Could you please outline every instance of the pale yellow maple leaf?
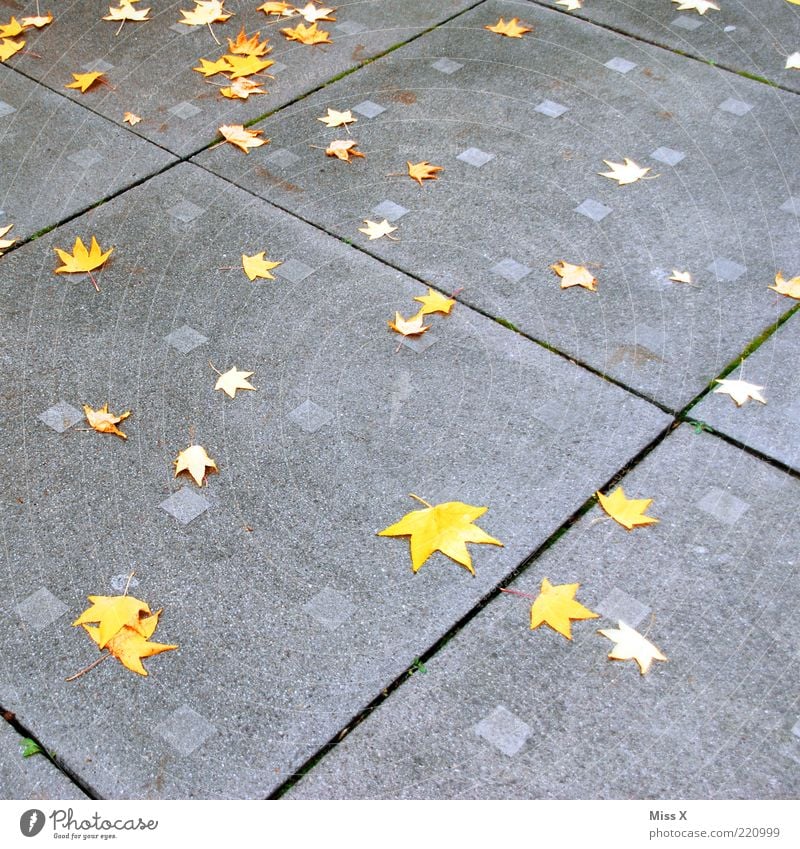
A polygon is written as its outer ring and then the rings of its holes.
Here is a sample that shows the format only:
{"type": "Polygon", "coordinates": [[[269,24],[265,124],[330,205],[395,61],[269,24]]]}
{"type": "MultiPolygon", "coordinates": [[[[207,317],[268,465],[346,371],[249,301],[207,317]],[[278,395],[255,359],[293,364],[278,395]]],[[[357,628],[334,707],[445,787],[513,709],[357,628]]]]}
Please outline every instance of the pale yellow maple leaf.
{"type": "Polygon", "coordinates": [[[720,7],[716,3],[709,0],[672,0],[672,2],[678,5],[678,11],[688,11],[693,10],[697,11],[700,15],[704,15],[708,10],[715,10],[719,11],[720,7]]]}
{"type": "Polygon", "coordinates": [[[445,296],[429,287],[427,295],[421,296],[415,296],[413,299],[423,305],[421,310],[422,316],[435,313],[449,314],[456,302],[454,299],[445,296]]]}
{"type": "Polygon", "coordinates": [[[257,278],[276,279],[270,272],[271,270],[281,265],[282,261],[271,261],[265,258],[265,250],[252,256],[242,255],[242,265],[245,275],[252,281],[257,278]]]}
{"type": "Polygon", "coordinates": [[[0,41],[0,62],[4,62],[23,48],[26,42],[24,40],[16,41],[10,38],[3,38],[0,41]]]}
{"type": "Polygon", "coordinates": [[[398,241],[397,237],[392,237],[390,234],[399,228],[391,225],[386,218],[381,222],[375,222],[368,219],[364,219],[364,223],[367,227],[358,228],[358,230],[368,236],[369,240],[375,240],[385,236],[391,240],[398,241]]]}
{"type": "Polygon", "coordinates": [[[224,0],[195,0],[195,9],[188,11],[180,9],[183,16],[179,23],[190,26],[204,26],[216,22],[223,22],[231,17],[233,13],[229,13],[223,8],[224,0]]]}
{"type": "Polygon", "coordinates": [[[759,391],[766,387],[756,385],[740,379],[716,379],[715,382],[721,384],[713,390],[714,394],[727,394],[733,399],[737,406],[741,406],[749,400],[754,400],[766,405],[767,401],[759,391]]]}
{"type": "Polygon", "coordinates": [[[255,82],[245,77],[233,81],[230,86],[220,88],[220,94],[231,99],[240,99],[247,100],[250,95],[264,95],[269,93],[261,87],[261,83],[255,82]]]}
{"type": "Polygon", "coordinates": [[[327,127],[332,128],[345,125],[356,122],[358,119],[353,116],[351,110],[341,112],[328,107],[327,115],[316,119],[326,124],[327,127]]]}
{"type": "Polygon", "coordinates": [[[413,165],[410,161],[407,161],[408,176],[417,182],[421,187],[423,184],[423,180],[438,180],[437,173],[443,171],[444,167],[433,165],[426,161],[422,161],[413,165]]]}
{"type": "Polygon", "coordinates": [[[313,45],[327,43],[333,44],[329,37],[330,33],[326,31],[318,29],[317,23],[314,23],[307,27],[303,24],[299,24],[293,28],[288,28],[281,29],[281,33],[290,41],[297,41],[307,45],[313,45]]]}
{"type": "Polygon", "coordinates": [[[104,73],[97,71],[77,74],[72,72],[73,82],[65,85],[65,88],[80,90],[83,94],[96,83],[103,81],[104,73]]]}
{"type": "Polygon", "coordinates": [[[0,256],[2,256],[5,249],[6,249],[13,245],[17,240],[17,238],[6,239],[2,238],[12,229],[14,225],[13,223],[0,228],[0,256]]]}
{"type": "Polygon", "coordinates": [[[303,8],[297,8],[293,11],[300,15],[309,23],[313,23],[319,20],[330,21],[334,21],[337,19],[331,13],[337,11],[333,8],[327,7],[318,7],[309,1],[303,8]]]}
{"type": "Polygon", "coordinates": [[[616,645],[608,655],[608,659],[621,660],[635,660],[639,666],[641,675],[647,674],[653,660],[667,661],[667,659],[657,647],[638,632],[620,620],[617,629],[599,629],[598,633],[613,641],[616,645]]]}
{"type": "Polygon", "coordinates": [[[53,22],[53,14],[49,12],[45,15],[40,15],[24,17],[21,20],[22,25],[27,28],[42,28],[53,22]]]}
{"type": "Polygon", "coordinates": [[[198,486],[202,486],[207,473],[218,472],[218,468],[214,460],[209,457],[204,447],[196,444],[182,450],[174,461],[176,478],[181,472],[188,472],[198,486]]]}
{"type": "Polygon", "coordinates": [[[668,279],[674,282],[691,284],[693,282],[692,279],[691,273],[687,271],[681,271],[676,269],[672,269],[671,275],[668,279]]]}
{"type": "Polygon", "coordinates": [[[132,126],[136,125],[142,120],[141,117],[134,113],[129,111],[125,111],[123,117],[123,122],[127,123],[132,126]]]}
{"type": "Polygon", "coordinates": [[[388,321],[388,326],[397,333],[403,336],[415,336],[420,335],[430,329],[430,326],[424,324],[424,314],[421,308],[419,312],[407,319],[403,318],[399,312],[396,312],[394,321],[388,321]]]}
{"type": "Polygon", "coordinates": [[[598,491],[596,494],[600,505],[605,512],[612,518],[628,530],[632,529],[637,526],[641,526],[658,523],[658,519],[644,514],[654,499],[628,499],[625,495],[623,487],[619,486],[607,496],[598,491]]]}
{"type": "Polygon", "coordinates": [[[108,14],[103,16],[103,20],[119,22],[132,21],[146,21],[151,19],[148,16],[151,10],[150,8],[143,9],[135,8],[131,2],[126,2],[123,0],[118,7],[109,6],[108,14]]]}
{"type": "Polygon", "coordinates": [[[59,248],[53,248],[64,265],[55,269],[55,273],[72,273],[89,272],[103,265],[107,260],[113,251],[113,247],[104,253],[93,235],[92,235],[89,249],[86,248],[80,237],[76,238],[73,248],[73,253],[71,254],[59,248]]]}
{"type": "Polygon", "coordinates": [[[785,279],[781,271],[776,274],[775,280],[775,284],[767,287],[781,294],[796,299],[800,299],[800,275],[794,277],[790,279],[785,279]]]}
{"type": "Polygon", "coordinates": [[[633,183],[644,177],[651,169],[648,167],[643,168],[639,166],[632,160],[626,157],[624,163],[616,163],[605,160],[602,161],[611,168],[611,171],[605,172],[597,172],[601,175],[617,181],[620,186],[633,183]]]}
{"type": "Polygon", "coordinates": [[[266,2],[256,8],[268,15],[273,15],[279,17],[290,17],[295,14],[295,10],[292,5],[284,0],[278,0],[278,2],[266,2]]]}
{"type": "Polygon", "coordinates": [[[251,148],[255,148],[269,143],[270,139],[262,139],[257,137],[263,134],[263,130],[254,130],[246,129],[241,125],[222,125],[219,129],[220,134],[224,137],[225,141],[241,149],[244,153],[249,154],[251,148]]]}
{"type": "Polygon", "coordinates": [[[229,397],[234,398],[237,390],[256,390],[248,380],[255,372],[241,371],[234,366],[226,372],[220,375],[215,385],[214,389],[224,391],[229,397]]]}
{"type": "Polygon", "coordinates": [[[126,419],[131,415],[131,411],[127,411],[117,415],[109,412],[107,402],[104,406],[95,410],[89,405],[83,405],[83,409],[87,420],[90,426],[97,432],[113,434],[127,440],[128,436],[115,426],[126,419]]]}
{"type": "Polygon", "coordinates": [[[786,60],[785,69],[796,69],[800,70],[800,51],[792,53],[788,56],[786,60]]]}
{"type": "Polygon", "coordinates": [[[487,25],[483,28],[492,32],[508,37],[517,38],[521,38],[524,33],[533,32],[532,28],[527,27],[523,24],[520,24],[518,18],[512,18],[507,24],[502,17],[493,25],[487,25]]]}
{"type": "Polygon", "coordinates": [[[549,266],[561,279],[561,289],[579,286],[592,291],[597,291],[597,280],[586,267],[572,264],[563,260],[549,266]]]}
{"type": "Polygon", "coordinates": [[[565,7],[566,10],[571,11],[577,10],[582,8],[582,4],[581,0],[557,0],[555,5],[565,7]]]}
{"type": "Polygon", "coordinates": [[[354,140],[333,140],[324,151],[329,157],[336,157],[341,160],[345,161],[349,163],[352,157],[366,158],[364,154],[354,148],[359,144],[354,140]]]}

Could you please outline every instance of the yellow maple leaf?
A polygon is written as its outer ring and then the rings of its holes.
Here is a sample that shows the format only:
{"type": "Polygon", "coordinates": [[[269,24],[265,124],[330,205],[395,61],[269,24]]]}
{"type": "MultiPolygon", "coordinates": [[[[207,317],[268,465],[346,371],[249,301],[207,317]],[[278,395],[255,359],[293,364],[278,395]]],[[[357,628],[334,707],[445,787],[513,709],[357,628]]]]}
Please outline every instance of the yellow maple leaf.
{"type": "Polygon", "coordinates": [[[335,140],[330,143],[325,152],[328,156],[337,158],[350,163],[352,157],[366,158],[364,154],[354,148],[359,144],[354,140],[335,140]]]}
{"type": "Polygon", "coordinates": [[[117,7],[109,6],[108,14],[103,16],[103,20],[119,22],[132,21],[146,21],[151,19],[148,16],[151,10],[150,8],[142,9],[135,8],[131,2],[126,2],[126,0],[122,0],[121,5],[117,7]]]}
{"type": "Polygon", "coordinates": [[[359,120],[353,116],[351,110],[341,112],[328,107],[327,115],[316,119],[324,123],[327,127],[332,128],[349,124],[359,120]]]}
{"type": "Polygon", "coordinates": [[[290,17],[295,14],[295,10],[293,6],[284,0],[280,0],[277,2],[266,2],[256,8],[261,11],[262,11],[267,15],[273,15],[279,17],[290,17]]]}
{"type": "Polygon", "coordinates": [[[417,182],[421,187],[423,184],[422,180],[438,180],[437,173],[443,171],[444,167],[433,165],[426,161],[422,161],[413,165],[410,161],[407,161],[408,176],[417,182]]]}
{"type": "Polygon", "coordinates": [[[599,492],[596,493],[601,507],[608,515],[628,530],[634,527],[657,523],[659,519],[644,515],[653,499],[627,499],[622,486],[618,486],[610,495],[606,496],[599,492]]]}
{"type": "Polygon", "coordinates": [[[215,461],[209,457],[204,447],[197,445],[192,445],[179,453],[174,462],[175,468],[174,478],[183,471],[188,472],[198,486],[202,486],[208,469],[209,473],[218,471],[215,461]]]}
{"type": "Polygon", "coordinates": [[[644,177],[651,169],[648,167],[642,168],[629,158],[625,157],[624,163],[616,163],[605,160],[602,161],[610,167],[611,171],[605,172],[597,172],[601,175],[617,181],[620,186],[633,183],[644,177]]]}
{"type": "Polygon", "coordinates": [[[609,654],[609,659],[622,660],[635,660],[638,664],[642,675],[646,674],[653,660],[667,661],[667,659],[656,646],[635,630],[622,621],[618,621],[618,629],[599,629],[598,633],[613,641],[616,645],[609,654]]]}
{"type": "Polygon", "coordinates": [[[414,297],[414,300],[423,304],[421,311],[422,315],[437,313],[449,314],[456,302],[454,299],[445,296],[429,287],[427,295],[414,297]]]}
{"type": "Polygon", "coordinates": [[[19,22],[16,18],[12,16],[8,24],[0,24],[0,38],[12,38],[18,35],[24,31],[24,25],[19,22]]]}
{"type": "Polygon", "coordinates": [[[260,58],[254,55],[246,55],[226,54],[223,58],[227,63],[228,67],[222,71],[227,74],[229,79],[233,80],[259,73],[274,64],[274,60],[260,58]]]}
{"type": "Polygon", "coordinates": [[[672,269],[671,275],[668,279],[674,282],[692,284],[692,277],[690,272],[686,271],[681,271],[677,269],[672,269]]]}
{"type": "Polygon", "coordinates": [[[41,15],[24,17],[21,20],[22,25],[27,28],[31,27],[36,28],[42,28],[53,22],[53,14],[49,12],[45,15],[41,15]]]}
{"type": "Polygon", "coordinates": [[[358,228],[358,230],[368,236],[369,240],[375,240],[384,236],[394,241],[400,241],[395,237],[389,235],[399,228],[391,225],[386,218],[381,222],[375,222],[368,219],[364,219],[364,223],[367,227],[358,228]]]}
{"type": "Polygon", "coordinates": [[[195,0],[195,9],[190,11],[180,10],[183,16],[179,23],[191,26],[200,26],[209,25],[215,22],[223,22],[231,17],[233,13],[229,13],[223,8],[224,0],[195,0]]]}
{"type": "Polygon", "coordinates": [[[255,82],[245,77],[232,81],[230,86],[220,88],[220,94],[231,99],[240,99],[247,100],[250,95],[268,94],[268,92],[262,88],[260,83],[255,82]]]}
{"type": "Polygon", "coordinates": [[[275,268],[281,265],[282,261],[271,261],[265,258],[265,250],[252,256],[242,255],[242,265],[245,275],[252,281],[257,278],[274,279],[276,278],[270,273],[271,269],[275,268]]]}
{"type": "Polygon", "coordinates": [[[599,614],[592,612],[573,598],[581,584],[552,585],[548,579],[544,578],[541,584],[540,593],[533,602],[530,613],[530,629],[535,629],[545,623],[568,639],[572,640],[570,621],[594,618],[599,618],[599,614]]]}
{"type": "Polygon", "coordinates": [[[141,117],[134,113],[129,111],[125,111],[123,117],[123,122],[127,123],[132,126],[136,125],[142,120],[141,117]]]}
{"type": "Polygon", "coordinates": [[[739,379],[716,379],[715,382],[721,384],[713,390],[713,394],[727,394],[733,399],[737,406],[741,406],[751,399],[764,404],[768,402],[759,391],[765,388],[739,379]]]}
{"type": "Polygon", "coordinates": [[[330,21],[334,21],[337,19],[332,14],[336,9],[328,7],[318,7],[309,1],[303,8],[298,8],[294,9],[295,13],[300,15],[309,23],[313,23],[319,20],[330,21]]]}
{"type": "Polygon", "coordinates": [[[563,260],[549,266],[561,279],[561,289],[579,286],[592,291],[597,291],[597,280],[586,267],[572,264],[563,260]]]}
{"type": "MultiPolygon", "coordinates": [[[[132,671],[144,676],[149,674],[140,661],[144,658],[150,657],[169,650],[177,649],[178,645],[152,642],[131,628],[126,626],[107,642],[105,648],[127,668],[132,671]]],[[[151,616],[142,620],[143,624],[152,635],[158,620],[159,611],[151,616]]],[[[83,625],[84,630],[88,633],[92,640],[99,645],[98,629],[90,625],[83,625]]]]}
{"type": "Polygon", "coordinates": [[[254,130],[246,129],[241,125],[222,125],[219,129],[220,134],[224,137],[225,141],[241,149],[244,153],[249,154],[251,148],[255,148],[269,143],[270,139],[262,139],[257,137],[263,134],[263,130],[254,130]]]}
{"type": "Polygon", "coordinates": [[[4,62],[23,48],[26,42],[24,40],[16,41],[10,38],[3,38],[0,41],[0,62],[4,62]]]}
{"type": "Polygon", "coordinates": [[[213,62],[203,58],[199,59],[200,66],[192,69],[207,77],[226,72],[230,70],[230,66],[228,62],[227,56],[223,56],[213,62]]]}
{"type": "Polygon", "coordinates": [[[83,93],[85,92],[96,83],[103,81],[104,73],[95,71],[80,74],[72,73],[73,82],[65,85],[65,88],[79,90],[83,93]]]}
{"type": "Polygon", "coordinates": [[[800,275],[794,277],[788,280],[784,278],[780,270],[775,277],[775,284],[767,287],[781,294],[796,299],[800,299],[800,275]]]}
{"type": "Polygon", "coordinates": [[[418,313],[408,319],[403,318],[399,312],[396,312],[394,321],[388,321],[388,326],[394,331],[403,336],[415,336],[420,335],[430,329],[430,326],[424,324],[424,315],[421,308],[418,313]]]}
{"type": "Polygon", "coordinates": [[[333,43],[329,37],[330,33],[326,31],[318,29],[317,23],[314,23],[307,27],[303,24],[299,24],[293,28],[285,28],[281,29],[281,33],[290,41],[297,41],[307,45],[312,45],[324,43],[333,43]]]}
{"type": "Polygon", "coordinates": [[[515,38],[521,38],[524,33],[531,32],[533,29],[520,24],[518,18],[512,18],[507,24],[502,17],[493,25],[485,25],[485,29],[504,36],[515,38]]]}
{"type": "Polygon", "coordinates": [[[678,4],[678,11],[695,10],[701,15],[704,15],[707,10],[720,10],[720,8],[715,2],[711,2],[711,0],[672,0],[672,2],[678,4]]]}
{"type": "Polygon", "coordinates": [[[108,641],[124,627],[128,627],[145,636],[149,636],[142,625],[142,615],[151,613],[149,606],[141,600],[129,595],[111,596],[97,596],[91,595],[87,597],[91,604],[71,625],[76,626],[87,623],[99,623],[98,644],[100,648],[104,648],[108,641]]]}
{"type": "Polygon", "coordinates": [[[256,390],[248,380],[255,372],[250,372],[237,370],[234,366],[226,372],[220,375],[215,385],[214,389],[224,391],[229,397],[234,398],[237,390],[256,390]]]}
{"type": "Polygon", "coordinates": [[[243,25],[235,40],[228,37],[229,50],[233,54],[262,56],[271,51],[272,48],[268,46],[268,38],[261,42],[259,39],[260,32],[256,32],[251,36],[247,36],[243,25]]]}
{"type": "Polygon", "coordinates": [[[63,265],[55,269],[55,273],[72,273],[89,272],[103,265],[107,260],[113,251],[113,247],[104,253],[92,235],[89,251],[79,237],[76,238],[72,254],[58,248],[54,248],[63,265]]]}
{"type": "Polygon", "coordinates": [[[412,511],[396,523],[377,533],[381,536],[409,536],[413,571],[415,574],[434,552],[439,551],[474,574],[471,556],[466,546],[467,542],[491,544],[503,547],[502,543],[472,523],[487,511],[488,507],[478,507],[460,502],[448,502],[433,506],[418,498],[426,505],[425,509],[412,511]]]}
{"type": "Polygon", "coordinates": [[[131,415],[131,411],[122,412],[119,416],[109,412],[107,402],[104,406],[95,410],[90,405],[83,405],[83,409],[89,424],[95,431],[117,435],[123,439],[127,440],[127,435],[117,428],[116,425],[127,418],[131,415]]]}
{"type": "Polygon", "coordinates": [[[2,256],[4,251],[16,242],[17,238],[6,239],[2,238],[11,230],[14,224],[10,224],[0,229],[0,256],[2,256]]]}

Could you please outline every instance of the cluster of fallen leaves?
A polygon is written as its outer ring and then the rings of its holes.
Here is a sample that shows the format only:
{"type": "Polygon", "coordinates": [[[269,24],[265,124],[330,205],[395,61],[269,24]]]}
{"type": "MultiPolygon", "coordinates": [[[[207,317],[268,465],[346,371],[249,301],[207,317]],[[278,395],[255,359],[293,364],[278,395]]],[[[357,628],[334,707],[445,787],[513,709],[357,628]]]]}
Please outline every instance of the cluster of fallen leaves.
{"type": "Polygon", "coordinates": [[[429,330],[431,326],[423,324],[426,316],[438,313],[448,316],[457,301],[444,295],[429,287],[427,295],[415,296],[414,300],[422,305],[415,314],[406,319],[397,311],[394,320],[389,320],[388,325],[391,330],[404,337],[416,338],[429,330]]]}
{"type": "Polygon", "coordinates": [[[31,30],[40,29],[50,24],[53,20],[53,15],[49,11],[46,15],[24,16],[18,21],[13,15],[7,24],[0,24],[0,62],[4,62],[22,50],[26,44],[25,38],[20,40],[19,36],[31,30]]]}
{"type": "Polygon", "coordinates": [[[251,95],[268,94],[262,87],[262,81],[253,79],[275,63],[263,57],[273,49],[268,44],[268,38],[261,42],[258,32],[248,37],[242,28],[236,39],[228,38],[229,52],[220,56],[214,63],[201,58],[199,67],[193,69],[207,78],[222,75],[230,81],[229,85],[220,88],[220,94],[226,98],[247,100],[251,95]]]}

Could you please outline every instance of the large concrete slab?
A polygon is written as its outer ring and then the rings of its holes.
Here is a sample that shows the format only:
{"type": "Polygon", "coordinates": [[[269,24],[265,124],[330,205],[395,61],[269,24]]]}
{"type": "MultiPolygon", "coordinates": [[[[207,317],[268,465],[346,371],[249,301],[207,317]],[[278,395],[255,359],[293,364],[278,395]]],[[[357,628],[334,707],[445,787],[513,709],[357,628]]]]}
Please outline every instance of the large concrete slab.
{"type": "MultiPolygon", "coordinates": [[[[797,51],[800,28],[800,10],[785,0],[766,3],[754,3],[750,0],[723,0],[717,3],[719,10],[710,9],[701,15],[694,10],[679,11],[678,4],[665,0],[654,2],[631,2],[627,0],[588,0],[581,9],[570,13],[591,21],[658,44],[680,52],[736,71],[759,76],[777,85],[800,92],[800,70],[785,68],[787,57],[797,51]]],[[[553,0],[532,0],[538,4],[558,8],[553,0]]]]}
{"type": "Polygon", "coordinates": [[[38,754],[23,758],[21,744],[24,740],[6,721],[0,721],[0,799],[86,799],[86,795],[49,761],[45,756],[38,754]]]}
{"type": "Polygon", "coordinates": [[[800,414],[800,395],[798,391],[797,364],[800,359],[799,321],[796,314],[743,362],[743,367],[728,375],[728,379],[740,379],[763,387],[761,393],[767,400],[765,405],[751,399],[739,408],[728,395],[710,393],[691,410],[690,414],[742,443],[800,471],[800,445],[796,437],[800,414]]]}
{"type": "Polygon", "coordinates": [[[9,237],[25,238],[78,212],[175,161],[171,154],[129,133],[90,111],[48,90],[7,67],[0,65],[0,143],[3,153],[3,168],[0,180],[0,228],[14,223],[9,237]]]}
{"type": "Polygon", "coordinates": [[[446,291],[463,288],[460,298],[673,408],[684,406],[784,309],[766,288],[776,270],[800,265],[800,153],[795,143],[798,97],[607,31],[532,3],[490,1],[258,125],[273,142],[245,157],[229,146],[202,153],[197,162],[446,291]],[[367,157],[349,164],[326,157],[321,147],[346,134],[318,122],[328,108],[356,110],[350,133],[367,157]],[[550,265],[560,260],[590,265],[599,281],[596,294],[580,288],[561,290],[550,265]],[[622,187],[601,175],[604,160],[622,162],[625,156],[651,169],[653,179],[622,187]],[[487,33],[483,26],[524,13],[536,32],[518,40],[487,33]],[[399,242],[369,241],[357,230],[364,218],[380,219],[394,216],[399,242]],[[421,187],[400,173],[408,162],[425,160],[445,168],[438,180],[421,187]],[[692,272],[695,286],[669,282],[672,269],[692,272]]]}
{"type": "Polygon", "coordinates": [[[628,496],[654,498],[649,511],[661,523],[628,532],[594,508],[513,585],[535,595],[544,576],[554,583],[582,583],[577,598],[603,618],[572,623],[572,643],[546,627],[529,631],[529,601],[506,594],[494,600],[426,664],[427,673],[415,673],[290,791],[292,798],[697,798],[790,799],[799,792],[800,714],[795,666],[799,644],[794,622],[797,605],[795,518],[799,481],[713,437],[682,426],[623,480],[628,496]],[[642,631],[668,656],[642,678],[635,663],[606,660],[613,643],[595,631],[614,627],[620,618],[642,631]]]}
{"type": "Polygon", "coordinates": [[[219,46],[208,28],[179,25],[180,8],[193,9],[185,0],[175,0],[159,8],[152,7],[150,22],[126,23],[117,37],[118,24],[101,20],[107,6],[96,3],[79,3],[56,11],[56,20],[51,26],[29,37],[32,53],[15,55],[8,63],[67,97],[72,97],[120,125],[125,111],[132,111],[143,119],[132,130],[181,156],[196,151],[217,138],[219,125],[242,124],[268,113],[346,71],[475,4],[476,0],[374,0],[340,5],[334,22],[319,24],[330,33],[331,45],[309,46],[286,40],[279,30],[303,20],[298,18],[280,20],[257,11],[258,1],[229,0],[225,5],[235,16],[213,26],[219,46]],[[249,34],[257,30],[270,39],[273,79],[264,79],[269,95],[252,96],[246,101],[234,101],[219,95],[222,77],[209,78],[215,85],[194,70],[201,57],[213,61],[228,50],[227,37],[235,38],[242,25],[249,34]],[[84,94],[64,89],[72,74],[95,68],[98,62],[112,87],[97,86],[84,94]]]}
{"type": "Polygon", "coordinates": [[[594,490],[670,422],[661,411],[460,305],[429,332],[418,351],[401,345],[385,323],[398,310],[410,312],[425,287],[193,165],[182,164],[6,257],[0,265],[0,320],[7,345],[2,405],[3,491],[10,494],[0,508],[5,542],[0,580],[0,627],[6,648],[0,669],[0,703],[7,704],[101,796],[261,797],[277,786],[558,527],[594,490]],[[151,675],[144,680],[109,661],[71,684],[63,678],[93,660],[97,651],[70,623],[90,594],[119,593],[133,568],[137,596],[165,610],[156,637],[181,649],[149,661],[151,675]],[[476,577],[438,554],[414,576],[406,542],[374,534],[417,506],[409,491],[436,503],[454,499],[490,507],[482,526],[506,545],[475,550],[476,577]],[[50,272],[52,249],[89,229],[116,250],[95,291],[87,279],[61,280],[50,272]],[[174,457],[196,439],[220,466],[202,490],[172,477],[174,457]],[[89,432],[74,416],[82,402],[133,410],[124,426],[129,440],[89,432]],[[262,250],[282,262],[280,279],[255,286],[236,268],[242,254],[262,250]],[[234,366],[251,371],[257,390],[231,400],[215,392],[211,363],[220,370],[234,366]]]}

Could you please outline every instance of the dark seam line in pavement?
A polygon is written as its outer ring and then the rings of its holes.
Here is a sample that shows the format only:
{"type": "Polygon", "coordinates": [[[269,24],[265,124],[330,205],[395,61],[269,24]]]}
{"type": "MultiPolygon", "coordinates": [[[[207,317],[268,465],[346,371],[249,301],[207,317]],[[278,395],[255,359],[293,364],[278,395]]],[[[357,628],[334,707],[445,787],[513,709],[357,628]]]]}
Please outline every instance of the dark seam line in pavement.
{"type": "MultiPolygon", "coordinates": [[[[337,744],[366,719],[404,683],[415,674],[420,663],[424,665],[477,616],[482,609],[501,595],[501,590],[507,587],[529,568],[571,528],[574,524],[596,504],[597,498],[594,492],[507,576],[488,592],[406,669],[381,691],[375,698],[307,760],[266,799],[277,800],[283,796],[318,764],[337,744]]],[[[605,492],[631,471],[661,443],[681,423],[676,420],[669,424],[598,489],[605,492]]]]}
{"type": "Polygon", "coordinates": [[[37,737],[17,719],[14,713],[0,705],[0,715],[20,736],[33,740],[39,748],[40,752],[30,757],[36,757],[40,754],[72,783],[91,799],[101,799],[94,790],[83,782],[81,778],[49,752],[41,740],[37,737]]]}
{"type": "Polygon", "coordinates": [[[632,40],[641,42],[681,57],[685,58],[758,82],[763,85],[781,90],[796,96],[800,96],[798,92],[786,86],[742,69],[738,69],[710,59],[663,44],[651,40],[645,37],[628,32],[612,25],[596,21],[580,15],[573,14],[566,10],[547,5],[539,0],[528,0],[536,5],[567,17],[576,18],[585,23],[616,34],[632,40]]]}

